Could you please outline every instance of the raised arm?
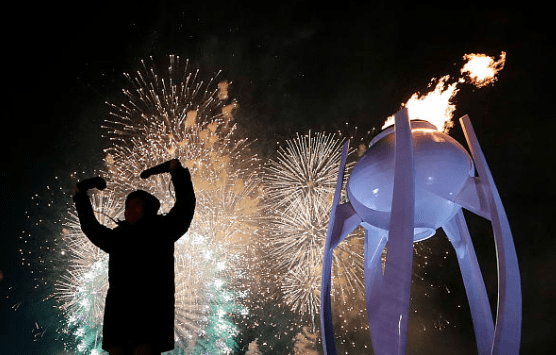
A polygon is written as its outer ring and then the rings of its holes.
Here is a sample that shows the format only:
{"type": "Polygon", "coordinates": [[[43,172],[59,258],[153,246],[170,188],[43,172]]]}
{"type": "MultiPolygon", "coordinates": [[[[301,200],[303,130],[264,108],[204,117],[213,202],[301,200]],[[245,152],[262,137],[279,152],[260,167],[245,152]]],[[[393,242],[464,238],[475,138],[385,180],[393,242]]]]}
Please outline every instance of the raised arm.
{"type": "Polygon", "coordinates": [[[170,160],[170,172],[175,191],[176,200],[173,207],[166,216],[168,221],[176,230],[175,241],[181,237],[188,229],[192,220],[196,203],[196,199],[189,171],[187,168],[183,168],[178,159],[170,160]]]}
{"type": "Polygon", "coordinates": [[[106,252],[110,252],[110,239],[113,230],[99,223],[96,217],[95,217],[91,202],[86,192],[81,190],[76,185],[75,194],[73,198],[80,223],[81,228],[83,232],[94,245],[106,252]]]}

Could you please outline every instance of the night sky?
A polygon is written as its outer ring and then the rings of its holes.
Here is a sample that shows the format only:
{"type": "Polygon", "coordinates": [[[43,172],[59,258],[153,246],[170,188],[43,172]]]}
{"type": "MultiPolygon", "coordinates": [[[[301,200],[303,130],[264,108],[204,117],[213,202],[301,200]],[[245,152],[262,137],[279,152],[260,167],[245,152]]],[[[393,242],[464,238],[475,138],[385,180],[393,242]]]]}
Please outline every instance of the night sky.
{"type": "MultiPolygon", "coordinates": [[[[421,2],[410,3],[369,1],[362,5],[303,1],[263,2],[247,5],[213,2],[162,1],[157,4],[143,5],[106,2],[43,4],[21,3],[3,14],[14,21],[3,24],[3,72],[8,75],[4,82],[2,130],[0,268],[4,277],[0,284],[0,354],[48,354],[53,347],[49,332],[34,342],[33,323],[48,316],[48,310],[37,311],[37,299],[32,298],[30,277],[19,262],[20,232],[28,228],[25,211],[33,212],[31,196],[42,193],[59,176],[67,176],[74,171],[90,172],[101,164],[106,143],[101,126],[109,111],[105,102],[123,100],[121,90],[127,83],[122,73],[136,70],[141,59],[175,54],[191,60],[191,66],[211,75],[222,69],[219,77],[231,81],[231,94],[240,104],[236,119],[241,133],[256,141],[252,148],[265,158],[273,155],[277,143],[309,130],[333,132],[346,123],[365,129],[379,128],[386,117],[394,113],[416,91],[426,91],[430,79],[448,74],[457,76],[465,53],[483,53],[497,57],[504,50],[508,59],[495,85],[480,89],[463,86],[456,100],[455,118],[469,114],[509,217],[520,264],[523,292],[522,354],[549,354],[555,345],[556,248],[548,209],[555,194],[553,174],[555,121],[550,107],[554,100],[554,40],[549,35],[553,20],[547,8],[527,9],[493,5],[486,9],[471,3],[428,5],[421,2]]],[[[469,223],[477,248],[492,249],[485,267],[495,266],[494,246],[474,238],[489,237],[488,223],[469,223]]],[[[459,122],[450,134],[464,143],[459,122]]]]}

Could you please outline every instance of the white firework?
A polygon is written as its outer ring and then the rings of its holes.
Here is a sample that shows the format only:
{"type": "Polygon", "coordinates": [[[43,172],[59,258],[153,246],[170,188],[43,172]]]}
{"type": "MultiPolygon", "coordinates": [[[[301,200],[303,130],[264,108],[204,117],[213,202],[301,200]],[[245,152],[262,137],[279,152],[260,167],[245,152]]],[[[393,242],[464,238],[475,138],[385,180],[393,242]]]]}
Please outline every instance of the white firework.
{"type": "MultiPolygon", "coordinates": [[[[100,349],[100,334],[99,325],[102,325],[106,294],[108,287],[108,254],[95,247],[82,232],[80,226],[78,218],[74,210],[71,210],[63,224],[61,243],[62,248],[57,252],[65,265],[61,274],[54,284],[53,297],[58,301],[60,310],[65,313],[67,320],[64,331],[73,334],[81,351],[100,349]]],[[[91,195],[91,202],[95,215],[99,222],[109,227],[115,227],[114,218],[120,217],[123,212],[122,206],[115,198],[113,193],[107,192],[98,192],[91,195]]]]}
{"type": "MultiPolygon", "coordinates": [[[[285,302],[295,311],[308,316],[314,323],[318,317],[320,304],[320,285],[324,245],[326,240],[330,211],[339,170],[342,141],[331,134],[318,133],[310,134],[286,141],[286,148],[280,148],[277,160],[271,160],[265,172],[264,178],[265,208],[269,227],[265,237],[266,257],[271,260],[279,281],[285,302]]],[[[361,246],[363,242],[362,235],[356,234],[340,245],[334,255],[333,270],[333,292],[335,299],[340,299],[344,304],[363,293],[363,264],[361,246]]]]}

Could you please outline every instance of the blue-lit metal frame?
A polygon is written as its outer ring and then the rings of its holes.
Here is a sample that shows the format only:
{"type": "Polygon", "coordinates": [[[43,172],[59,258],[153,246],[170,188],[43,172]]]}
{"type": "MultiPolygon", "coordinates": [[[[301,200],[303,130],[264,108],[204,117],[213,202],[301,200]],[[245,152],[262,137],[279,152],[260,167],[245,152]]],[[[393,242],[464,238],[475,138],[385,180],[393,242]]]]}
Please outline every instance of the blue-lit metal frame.
{"type": "MultiPolygon", "coordinates": [[[[407,108],[395,115],[395,142],[394,183],[390,219],[388,231],[377,226],[367,217],[374,211],[356,211],[350,202],[340,203],[349,142],[344,145],[324,253],[321,292],[321,326],[325,355],[337,355],[333,329],[331,297],[331,273],[333,249],[350,233],[361,224],[365,229],[365,250],[364,261],[366,304],[374,352],[379,355],[405,354],[410,296],[414,234],[415,194],[414,150],[412,134],[407,108]],[[388,252],[384,274],[382,270],[381,255],[388,241],[388,252]]],[[[479,355],[519,355],[522,309],[521,284],[517,257],[508,220],[490,171],[470,121],[467,115],[460,119],[473,160],[479,177],[470,176],[461,192],[453,200],[460,208],[454,216],[442,226],[456,252],[470,307],[479,355]],[[494,325],[487,293],[468,229],[461,208],[462,207],[491,221],[497,250],[499,284],[497,317],[494,325]]]]}

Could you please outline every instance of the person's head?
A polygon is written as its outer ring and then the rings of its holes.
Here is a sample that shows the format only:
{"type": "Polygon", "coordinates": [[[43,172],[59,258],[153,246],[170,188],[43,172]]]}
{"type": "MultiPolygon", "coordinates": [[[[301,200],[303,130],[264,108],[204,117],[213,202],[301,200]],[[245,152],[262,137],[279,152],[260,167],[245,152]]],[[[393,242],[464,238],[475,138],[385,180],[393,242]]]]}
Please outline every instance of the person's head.
{"type": "Polygon", "coordinates": [[[133,224],[137,222],[146,217],[156,215],[160,207],[160,203],[158,199],[154,196],[145,191],[141,190],[137,190],[129,194],[126,199],[125,218],[128,223],[133,224]]]}

